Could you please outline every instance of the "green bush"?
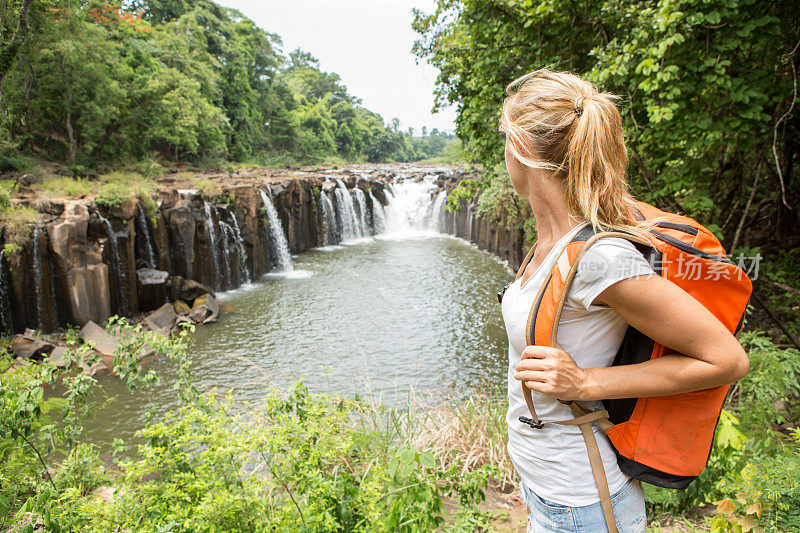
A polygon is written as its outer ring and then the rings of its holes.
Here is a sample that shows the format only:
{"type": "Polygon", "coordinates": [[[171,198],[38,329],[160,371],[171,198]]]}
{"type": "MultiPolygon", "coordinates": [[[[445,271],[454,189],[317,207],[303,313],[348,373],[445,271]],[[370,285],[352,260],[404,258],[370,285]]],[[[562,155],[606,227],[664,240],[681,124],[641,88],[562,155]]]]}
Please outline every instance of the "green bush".
{"type": "Polygon", "coordinates": [[[122,183],[116,182],[108,182],[100,188],[96,197],[95,198],[95,203],[110,207],[115,207],[120,205],[133,196],[129,187],[122,183]]]}
{"type": "Polygon", "coordinates": [[[0,153],[0,172],[30,172],[34,167],[33,159],[16,152],[6,152],[4,153],[0,153]]]}

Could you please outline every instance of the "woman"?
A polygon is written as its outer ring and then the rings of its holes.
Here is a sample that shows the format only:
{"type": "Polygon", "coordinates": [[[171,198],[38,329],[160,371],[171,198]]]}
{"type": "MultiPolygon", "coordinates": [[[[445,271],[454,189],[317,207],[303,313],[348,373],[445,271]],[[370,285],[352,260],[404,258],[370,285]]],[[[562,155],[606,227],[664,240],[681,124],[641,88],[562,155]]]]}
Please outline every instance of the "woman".
{"type": "MultiPolygon", "coordinates": [[[[506,133],[506,166],[515,191],[529,200],[536,222],[537,248],[522,276],[507,288],[501,304],[509,341],[508,408],[509,454],[522,480],[521,492],[530,510],[529,531],[607,531],[606,523],[582,435],[577,426],[551,424],[537,431],[518,420],[528,412],[519,381],[531,390],[540,417],[545,420],[566,420],[575,418],[570,408],[556,400],[579,400],[594,410],[601,407],[599,400],[676,394],[728,384],[746,375],[750,362],[738,341],[707,309],[679,287],[655,274],[647,260],[625,239],[603,238],[581,259],[559,323],[557,342],[563,349],[525,345],[525,327],[533,300],[568,240],[587,224],[636,229],[637,223],[629,212],[633,201],[625,180],[626,154],[621,117],[611,94],[598,92],[589,82],[573,74],[542,69],[520,78],[508,87],[499,128],[506,133]],[[610,367],[628,325],[681,354],[669,355],[638,364],[610,367]]],[[[619,470],[614,452],[603,432],[593,424],[610,490],[618,531],[644,532],[647,526],[642,485],[619,470]]]]}

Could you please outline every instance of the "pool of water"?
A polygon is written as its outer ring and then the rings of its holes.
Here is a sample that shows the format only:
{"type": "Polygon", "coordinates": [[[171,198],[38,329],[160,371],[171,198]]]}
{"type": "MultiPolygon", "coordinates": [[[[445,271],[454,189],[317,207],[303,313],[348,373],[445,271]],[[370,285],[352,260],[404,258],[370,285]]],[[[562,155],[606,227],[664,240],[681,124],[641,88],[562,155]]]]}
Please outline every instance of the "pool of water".
{"type": "MultiPolygon", "coordinates": [[[[405,401],[413,394],[433,401],[447,396],[466,397],[475,388],[491,384],[504,387],[506,368],[506,337],[495,293],[513,277],[509,269],[492,255],[458,239],[429,232],[419,232],[412,236],[382,236],[312,251],[295,257],[293,273],[268,275],[249,286],[219,295],[218,299],[232,309],[213,324],[199,327],[192,337],[191,353],[194,379],[199,389],[234,389],[238,396],[252,400],[260,399],[272,385],[284,389],[300,378],[313,392],[368,393],[386,405],[405,401]]],[[[150,364],[163,378],[161,383],[131,395],[117,378],[108,375],[100,379],[109,403],[96,410],[88,425],[89,438],[105,447],[116,437],[130,441],[151,406],[161,413],[180,404],[174,389],[175,371],[169,361],[155,360],[150,364]]]]}

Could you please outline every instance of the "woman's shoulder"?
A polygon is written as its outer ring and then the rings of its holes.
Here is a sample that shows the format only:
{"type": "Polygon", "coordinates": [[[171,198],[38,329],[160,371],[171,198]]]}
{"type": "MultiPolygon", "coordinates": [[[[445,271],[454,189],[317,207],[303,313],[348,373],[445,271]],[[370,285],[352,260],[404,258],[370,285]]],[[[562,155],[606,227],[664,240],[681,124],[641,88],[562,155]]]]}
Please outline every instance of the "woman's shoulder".
{"type": "Polygon", "coordinates": [[[588,309],[596,297],[608,287],[620,281],[633,277],[655,273],[652,266],[640,251],[629,241],[623,238],[615,237],[605,237],[592,244],[580,259],[577,271],[570,288],[568,296],[572,303],[588,309]]]}

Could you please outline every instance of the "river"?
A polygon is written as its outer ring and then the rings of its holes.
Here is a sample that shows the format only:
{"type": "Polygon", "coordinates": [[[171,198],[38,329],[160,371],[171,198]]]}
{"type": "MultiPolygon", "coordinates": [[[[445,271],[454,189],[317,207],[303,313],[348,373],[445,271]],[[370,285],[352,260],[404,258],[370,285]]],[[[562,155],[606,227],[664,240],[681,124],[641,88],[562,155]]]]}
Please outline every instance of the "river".
{"type": "MultiPolygon", "coordinates": [[[[324,247],[294,257],[292,270],[268,275],[245,287],[218,295],[219,301],[232,311],[221,315],[217,323],[199,327],[192,337],[191,354],[196,385],[203,391],[210,388],[233,389],[241,398],[259,400],[271,385],[284,389],[300,378],[313,391],[347,394],[367,394],[387,405],[408,401],[411,396],[429,404],[450,396],[465,398],[475,387],[504,386],[507,366],[505,333],[496,294],[513,276],[507,266],[492,255],[464,241],[420,226],[421,194],[411,183],[395,190],[394,202],[387,210],[387,233],[353,240],[348,244],[324,247]]],[[[176,374],[169,361],[155,359],[150,366],[162,376],[162,382],[132,396],[117,378],[108,375],[99,379],[110,402],[97,410],[87,426],[91,440],[105,447],[116,437],[130,442],[135,429],[142,426],[149,405],[161,413],[178,405],[177,393],[171,388],[176,374]]]]}

